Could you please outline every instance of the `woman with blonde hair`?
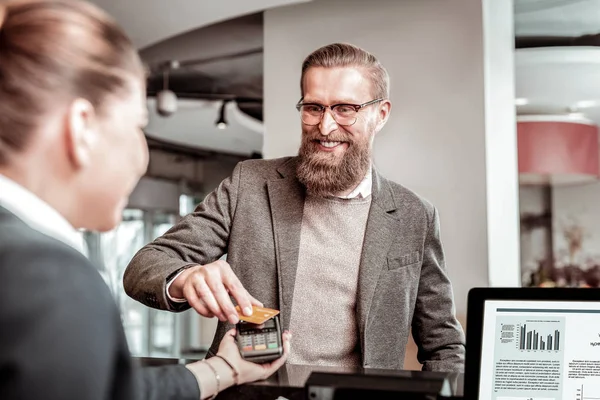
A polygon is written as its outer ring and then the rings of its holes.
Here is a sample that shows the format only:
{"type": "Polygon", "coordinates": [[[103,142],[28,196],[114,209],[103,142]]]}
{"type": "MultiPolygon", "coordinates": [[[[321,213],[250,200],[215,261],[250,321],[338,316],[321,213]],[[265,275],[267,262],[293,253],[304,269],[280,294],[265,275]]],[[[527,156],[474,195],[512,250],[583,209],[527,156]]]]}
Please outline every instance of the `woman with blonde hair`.
{"type": "Polygon", "coordinates": [[[85,2],[64,0],[26,0],[0,3],[0,398],[5,399],[207,399],[230,385],[266,378],[284,363],[289,351],[289,334],[284,334],[284,356],[270,364],[260,365],[242,361],[231,331],[223,338],[217,357],[183,366],[137,369],[130,356],[117,307],[99,273],[84,256],[77,229],[104,231],[112,229],[119,223],[129,195],[147,168],[148,152],[142,129],[146,122],[144,73],[138,54],[125,34],[104,12],[85,2]]]}

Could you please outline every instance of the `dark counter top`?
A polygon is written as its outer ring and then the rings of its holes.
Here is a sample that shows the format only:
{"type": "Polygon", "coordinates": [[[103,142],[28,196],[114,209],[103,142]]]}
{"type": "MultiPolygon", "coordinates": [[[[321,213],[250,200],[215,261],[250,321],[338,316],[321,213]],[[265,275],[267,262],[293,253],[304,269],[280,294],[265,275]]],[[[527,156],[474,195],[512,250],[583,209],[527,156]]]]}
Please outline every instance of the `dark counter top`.
{"type": "MultiPolygon", "coordinates": [[[[462,399],[463,391],[463,373],[443,373],[395,370],[385,370],[358,368],[349,368],[291,365],[285,365],[267,380],[232,387],[220,393],[217,398],[224,400],[231,399],[249,400],[260,399],[268,399],[275,400],[281,397],[290,400],[303,400],[307,399],[304,386],[311,372],[342,373],[352,374],[396,376],[400,378],[436,377],[444,376],[449,381],[453,395],[450,399],[462,399]]],[[[188,360],[166,359],[160,358],[140,358],[142,365],[164,365],[181,363],[186,364],[188,360]]],[[[189,360],[191,362],[197,360],[189,360]]]]}

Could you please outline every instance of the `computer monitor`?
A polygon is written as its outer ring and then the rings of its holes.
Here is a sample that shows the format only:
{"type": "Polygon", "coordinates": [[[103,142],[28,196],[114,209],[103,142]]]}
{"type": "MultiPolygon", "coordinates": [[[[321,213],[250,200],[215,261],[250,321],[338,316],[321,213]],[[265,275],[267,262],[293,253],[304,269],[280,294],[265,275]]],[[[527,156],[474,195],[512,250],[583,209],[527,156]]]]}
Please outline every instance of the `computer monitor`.
{"type": "Polygon", "coordinates": [[[467,317],[467,347],[465,371],[465,394],[468,399],[491,400],[585,400],[600,399],[600,289],[534,288],[477,288],[469,291],[467,317]]]}

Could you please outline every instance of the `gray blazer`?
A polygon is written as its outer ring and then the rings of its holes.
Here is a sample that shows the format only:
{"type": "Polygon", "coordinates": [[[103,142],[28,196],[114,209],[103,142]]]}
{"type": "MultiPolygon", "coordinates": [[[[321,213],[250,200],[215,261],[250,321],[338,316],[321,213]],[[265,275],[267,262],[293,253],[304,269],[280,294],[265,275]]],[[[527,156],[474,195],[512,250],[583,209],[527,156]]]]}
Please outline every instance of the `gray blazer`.
{"type": "MultiPolygon", "coordinates": [[[[298,257],[305,191],[295,175],[297,157],[268,160],[250,160],[239,163],[230,177],[223,181],[197,208],[161,237],[141,249],[134,257],[125,271],[124,286],[129,296],[151,307],[177,311],[187,309],[189,305],[172,303],[166,297],[166,282],[179,271],[194,264],[208,264],[227,254],[227,260],[246,289],[266,306],[281,310],[281,318],[284,329],[289,326],[298,257]]],[[[455,316],[451,284],[445,271],[444,258],[439,236],[439,221],[436,209],[413,192],[382,177],[373,170],[372,204],[369,212],[359,273],[356,310],[363,367],[402,369],[410,327],[418,349],[418,358],[425,370],[458,371],[463,369],[464,353],[464,334],[455,316]]],[[[223,335],[232,325],[220,322],[209,355],[214,354],[223,335]]]]}

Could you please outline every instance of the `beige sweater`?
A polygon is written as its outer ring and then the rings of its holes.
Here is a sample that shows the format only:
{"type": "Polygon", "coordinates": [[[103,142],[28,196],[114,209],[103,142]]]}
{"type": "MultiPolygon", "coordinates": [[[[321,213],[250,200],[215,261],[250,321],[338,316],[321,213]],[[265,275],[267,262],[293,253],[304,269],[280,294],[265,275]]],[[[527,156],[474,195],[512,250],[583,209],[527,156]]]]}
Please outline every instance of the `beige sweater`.
{"type": "Polygon", "coordinates": [[[300,243],[298,265],[291,313],[290,330],[293,334],[292,349],[288,363],[335,366],[360,366],[356,314],[356,298],[358,274],[368,213],[371,203],[371,197],[355,199],[323,198],[307,196],[304,207],[300,243]]]}

